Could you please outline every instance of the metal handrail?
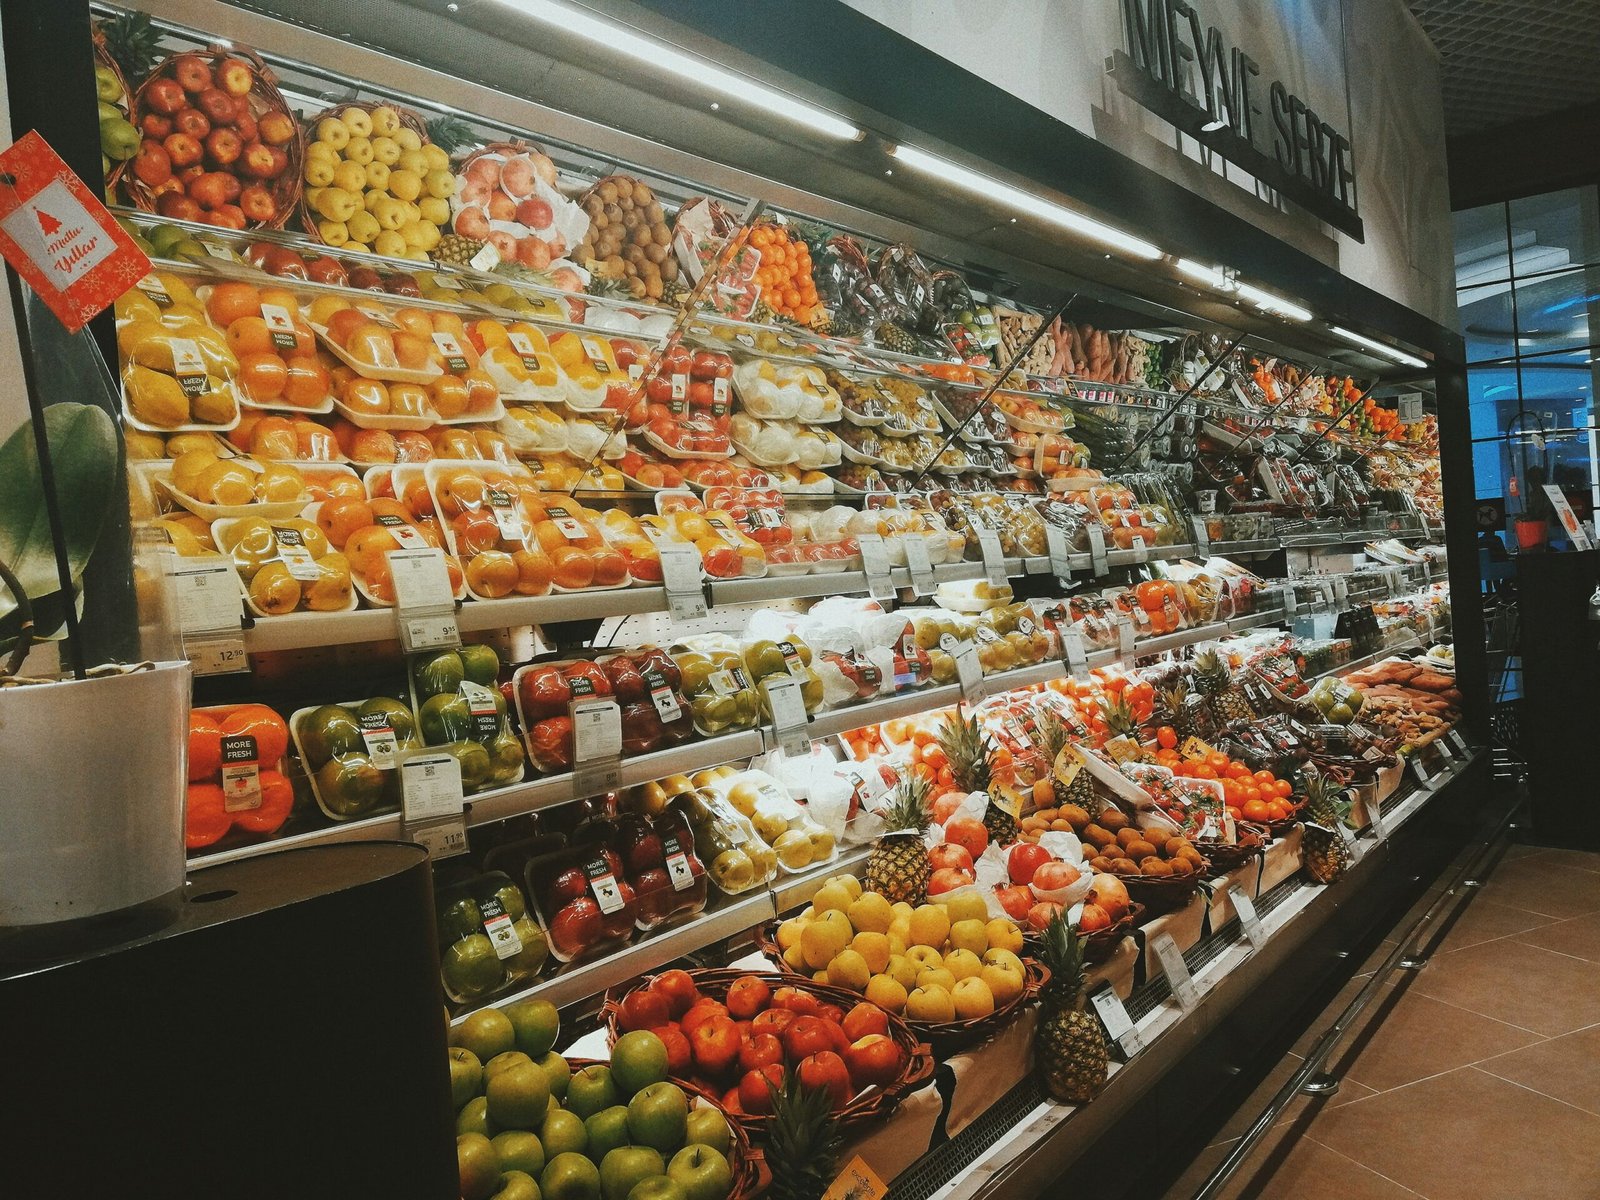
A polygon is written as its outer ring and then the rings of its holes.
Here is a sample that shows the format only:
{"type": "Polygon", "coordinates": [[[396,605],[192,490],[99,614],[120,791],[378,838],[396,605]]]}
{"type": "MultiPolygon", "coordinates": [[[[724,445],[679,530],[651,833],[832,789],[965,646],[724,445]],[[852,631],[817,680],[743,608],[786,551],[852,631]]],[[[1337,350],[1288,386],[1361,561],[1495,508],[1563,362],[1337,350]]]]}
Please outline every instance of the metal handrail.
{"type": "Polygon", "coordinates": [[[1397,968],[1415,970],[1427,964],[1427,958],[1412,952],[1420,944],[1422,931],[1432,922],[1447,900],[1453,899],[1461,887],[1472,889],[1480,885],[1477,874],[1514,820],[1523,800],[1519,794],[1483,843],[1477,855],[1462,867],[1450,884],[1407,929],[1404,936],[1364,986],[1319,1038],[1295,1074],[1279,1089],[1237,1143],[1194,1194],[1192,1200],[1214,1200],[1253,1151],[1257,1143],[1274,1124],[1291,1101],[1303,1091],[1325,1095],[1337,1091],[1337,1080],[1320,1075],[1322,1066],[1341,1038],[1381,989],[1388,976],[1397,968]]]}

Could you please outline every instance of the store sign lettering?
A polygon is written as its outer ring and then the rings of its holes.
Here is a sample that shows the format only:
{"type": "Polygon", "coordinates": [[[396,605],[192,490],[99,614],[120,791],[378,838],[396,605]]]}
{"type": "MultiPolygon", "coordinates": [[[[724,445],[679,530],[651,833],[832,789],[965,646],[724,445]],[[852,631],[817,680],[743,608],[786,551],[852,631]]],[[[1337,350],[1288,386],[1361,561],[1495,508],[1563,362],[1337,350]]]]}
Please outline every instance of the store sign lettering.
{"type": "Polygon", "coordinates": [[[1243,49],[1228,44],[1217,26],[1205,26],[1195,7],[1184,0],[1121,0],[1128,49],[1114,51],[1109,68],[1121,91],[1296,203],[1356,239],[1364,241],[1363,226],[1357,212],[1353,155],[1350,140],[1276,79],[1262,89],[1259,65],[1243,49]]]}

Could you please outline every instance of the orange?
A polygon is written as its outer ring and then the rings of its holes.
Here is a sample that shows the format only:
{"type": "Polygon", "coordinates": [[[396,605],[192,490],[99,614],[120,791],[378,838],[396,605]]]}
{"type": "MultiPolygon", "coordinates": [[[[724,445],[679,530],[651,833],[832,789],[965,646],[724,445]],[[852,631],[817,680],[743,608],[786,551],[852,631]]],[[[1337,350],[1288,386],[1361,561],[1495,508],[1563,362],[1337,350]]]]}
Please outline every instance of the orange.
{"type": "Polygon", "coordinates": [[[206,313],[213,323],[220,328],[227,329],[242,319],[253,316],[260,321],[261,291],[252,284],[241,282],[224,282],[213,285],[206,302],[206,313]]]}
{"type": "Polygon", "coordinates": [[[441,419],[448,420],[461,416],[468,409],[469,391],[467,383],[456,375],[444,374],[429,385],[429,396],[432,406],[441,419]]]}
{"type": "Polygon", "coordinates": [[[316,357],[296,354],[285,360],[287,376],[282,393],[284,401],[297,407],[310,408],[322,404],[328,395],[330,383],[329,374],[316,357]]]}
{"type": "Polygon", "coordinates": [[[549,557],[541,550],[523,549],[513,553],[512,558],[518,569],[519,577],[515,590],[521,595],[542,595],[548,591],[552,581],[553,567],[549,557]]]}
{"type": "MultiPolygon", "coordinates": [[[[486,509],[462,512],[450,521],[457,553],[466,558],[498,549],[501,544],[500,530],[492,515],[486,509]]],[[[471,579],[471,565],[469,561],[467,578],[471,579]]]]}
{"type": "Polygon", "coordinates": [[[593,581],[596,586],[616,586],[621,584],[628,578],[627,563],[625,557],[617,551],[608,547],[604,547],[593,552],[592,556],[593,568],[593,581]]]}
{"type": "Polygon", "coordinates": [[[273,834],[284,824],[293,808],[294,796],[292,785],[280,772],[268,769],[260,772],[258,782],[261,794],[260,805],[254,809],[241,810],[232,814],[233,823],[241,829],[258,834],[273,834]]]}
{"type": "Polygon", "coordinates": [[[400,548],[399,542],[388,529],[380,525],[372,524],[352,532],[342,550],[353,571],[369,579],[380,571],[387,572],[387,552],[400,548]]]}
{"type": "Polygon", "coordinates": [[[354,533],[375,524],[375,509],[365,501],[356,499],[330,499],[322,504],[317,515],[317,523],[334,547],[342,549],[354,533]]]}
{"type": "Polygon", "coordinates": [[[192,850],[209,847],[222,839],[232,827],[233,819],[226,809],[225,797],[220,785],[211,783],[190,783],[187,789],[185,809],[185,847],[192,850]]]}
{"type": "Polygon", "coordinates": [[[502,551],[491,551],[477,554],[467,565],[465,574],[467,585],[476,595],[486,598],[499,598],[510,594],[520,581],[520,572],[511,555],[502,551]]]}
{"type": "Polygon", "coordinates": [[[391,403],[388,391],[382,382],[352,376],[343,387],[339,398],[341,403],[353,412],[365,415],[384,415],[390,412],[391,403]]]}
{"type": "Polygon", "coordinates": [[[292,318],[299,319],[299,300],[295,293],[287,288],[279,286],[267,286],[260,289],[260,303],[264,305],[272,305],[286,309],[292,318]]]}
{"type": "Polygon", "coordinates": [[[486,502],[487,487],[483,480],[466,468],[441,474],[434,486],[440,512],[448,518],[453,518],[466,511],[482,508],[486,502]]]}
{"type": "Polygon", "coordinates": [[[553,557],[556,551],[573,547],[573,542],[552,520],[537,520],[533,530],[535,538],[542,549],[553,557]]]}
{"type": "Polygon", "coordinates": [[[593,557],[585,551],[571,546],[563,546],[549,553],[552,569],[552,582],[557,586],[571,590],[578,590],[591,586],[595,578],[595,563],[593,557]]]}
{"type": "Polygon", "coordinates": [[[235,356],[241,359],[247,355],[276,352],[271,332],[264,319],[258,316],[244,316],[227,326],[226,337],[229,348],[235,356]]]}
{"type": "Polygon", "coordinates": [[[434,330],[433,323],[428,312],[414,307],[405,307],[396,310],[392,315],[393,320],[402,330],[430,343],[434,330]]]}
{"type": "Polygon", "coordinates": [[[475,368],[466,372],[461,378],[467,388],[467,411],[477,414],[485,413],[493,409],[499,398],[499,389],[490,376],[483,370],[475,368]]]}
{"type": "Polygon", "coordinates": [[[254,762],[261,767],[273,767],[284,757],[288,747],[288,732],[286,723],[275,711],[262,704],[242,704],[224,714],[220,723],[220,732],[226,736],[244,735],[255,738],[257,753],[254,762]]]}
{"type": "Polygon", "coordinates": [[[213,778],[221,768],[220,726],[212,717],[206,714],[191,712],[189,720],[188,753],[188,781],[197,782],[213,778]]]}
{"type": "Polygon", "coordinates": [[[433,342],[405,331],[399,331],[390,335],[394,358],[400,366],[409,370],[419,370],[426,367],[433,353],[433,342]]]}
{"type": "Polygon", "coordinates": [[[375,497],[370,503],[371,510],[375,517],[395,517],[409,524],[413,522],[413,517],[404,504],[391,497],[375,497]]]}

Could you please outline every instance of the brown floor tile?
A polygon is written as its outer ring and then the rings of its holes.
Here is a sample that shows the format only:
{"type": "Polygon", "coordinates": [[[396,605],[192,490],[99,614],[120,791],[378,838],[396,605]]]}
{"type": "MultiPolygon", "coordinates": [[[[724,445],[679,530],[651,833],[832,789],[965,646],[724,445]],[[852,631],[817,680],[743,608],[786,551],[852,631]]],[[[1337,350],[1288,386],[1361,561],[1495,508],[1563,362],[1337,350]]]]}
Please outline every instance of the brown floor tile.
{"type": "Polygon", "coordinates": [[[1555,918],[1517,908],[1480,896],[1475,896],[1453,914],[1442,917],[1424,936],[1424,953],[1440,953],[1453,951],[1551,924],[1555,918]]]}
{"type": "Polygon", "coordinates": [[[1600,1022],[1600,965],[1560,955],[1507,938],[1436,956],[1410,981],[1409,991],[1552,1037],[1600,1022]]]}
{"type": "MultiPolygon", "coordinates": [[[[1228,1200],[1416,1200],[1417,1193],[1315,1140],[1286,1130],[1270,1134],[1246,1161],[1220,1195],[1228,1200]]],[[[1169,1200],[1186,1200],[1193,1192],[1181,1193],[1169,1192],[1169,1200]]]]}
{"type": "Polygon", "coordinates": [[[1343,1078],[1346,1088],[1352,1082],[1380,1093],[1542,1040],[1538,1035],[1414,992],[1392,993],[1394,1002],[1382,1005],[1381,1015],[1335,1050],[1331,1072],[1343,1078]]]}
{"type": "MultiPolygon", "coordinates": [[[[1213,1145],[1230,1144],[1241,1137],[1279,1090],[1302,1065],[1303,1058],[1290,1052],[1266,1076],[1247,1100],[1241,1103],[1229,1119],[1213,1136],[1213,1145]]],[[[1376,1094],[1373,1089],[1352,1080],[1344,1080],[1338,1092],[1327,1097],[1301,1094],[1293,1098],[1280,1115],[1277,1125],[1297,1124],[1303,1131],[1319,1112],[1357,1101],[1376,1094]]]]}
{"type": "Polygon", "coordinates": [[[1164,1194],[1163,1200],[1191,1200],[1194,1194],[1226,1156],[1238,1139],[1231,1139],[1206,1148],[1195,1157],[1183,1174],[1164,1194]]]}
{"type": "Polygon", "coordinates": [[[1517,844],[1509,847],[1502,857],[1502,861],[1513,861],[1542,852],[1547,848],[1533,845],[1517,844]]]}
{"type": "Polygon", "coordinates": [[[1586,916],[1548,924],[1516,936],[1514,940],[1600,964],[1600,913],[1586,916]]]}
{"type": "Polygon", "coordinates": [[[1529,847],[1535,852],[1529,856],[1544,865],[1556,865],[1595,872],[1600,872],[1600,853],[1563,849],[1529,847]]]}
{"type": "Polygon", "coordinates": [[[1501,864],[1478,892],[1479,898],[1557,918],[1568,918],[1600,911],[1600,873],[1545,861],[1542,855],[1501,864]]]}
{"type": "Polygon", "coordinates": [[[1600,1140],[1600,1118],[1467,1066],[1321,1115],[1314,1128],[1317,1141],[1363,1163],[1371,1170],[1433,1200],[1593,1200],[1600,1195],[1600,1168],[1596,1165],[1595,1146],[1600,1140]]]}
{"type": "Polygon", "coordinates": [[[1600,1025],[1590,1028],[1523,1048],[1476,1064],[1479,1069],[1600,1116],[1600,1025]]]}
{"type": "MultiPolygon", "coordinates": [[[[1367,976],[1359,976],[1349,980],[1289,1049],[1294,1054],[1303,1058],[1308,1053],[1327,1027],[1332,1023],[1368,982],[1367,976]]],[[[1410,973],[1398,971],[1391,975],[1382,992],[1371,1000],[1363,1012],[1356,1028],[1346,1032],[1346,1042],[1369,1023],[1382,1006],[1391,1001],[1391,995],[1396,987],[1405,984],[1410,973]]]]}
{"type": "Polygon", "coordinates": [[[1385,961],[1396,945],[1394,939],[1387,938],[1371,952],[1358,971],[1357,978],[1364,978],[1372,973],[1385,961]]]}

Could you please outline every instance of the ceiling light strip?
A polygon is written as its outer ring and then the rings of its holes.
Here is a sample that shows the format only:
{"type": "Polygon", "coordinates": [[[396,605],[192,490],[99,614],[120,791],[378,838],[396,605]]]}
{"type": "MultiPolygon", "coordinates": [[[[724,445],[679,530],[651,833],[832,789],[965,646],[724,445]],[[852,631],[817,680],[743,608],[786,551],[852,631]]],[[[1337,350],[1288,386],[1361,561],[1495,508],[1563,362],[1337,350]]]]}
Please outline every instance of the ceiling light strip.
{"type": "Polygon", "coordinates": [[[1331,332],[1352,343],[1376,352],[1400,364],[1423,369],[1428,365],[1424,360],[1365,336],[1337,325],[1330,325],[1331,332]]]}

